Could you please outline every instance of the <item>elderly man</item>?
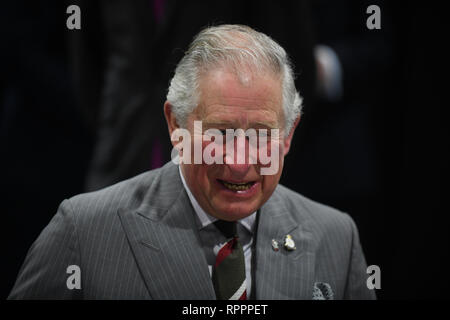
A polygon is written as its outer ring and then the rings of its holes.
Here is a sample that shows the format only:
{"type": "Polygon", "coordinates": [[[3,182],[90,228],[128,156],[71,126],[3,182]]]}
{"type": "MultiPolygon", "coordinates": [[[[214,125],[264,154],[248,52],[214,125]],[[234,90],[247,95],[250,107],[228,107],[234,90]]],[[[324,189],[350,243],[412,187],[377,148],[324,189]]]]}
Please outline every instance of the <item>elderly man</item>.
{"type": "Polygon", "coordinates": [[[295,88],[292,69],[284,50],[269,37],[246,26],[223,25],[204,29],[195,38],[177,67],[170,86],[164,110],[176,157],[165,166],[96,192],[76,196],[63,202],[55,216],[30,250],[9,298],[163,299],[373,299],[375,294],[366,287],[366,265],[355,224],[348,215],[310,200],[278,184],[282,172],[284,156],[288,153],[293,135],[300,118],[301,99],[295,88]]]}

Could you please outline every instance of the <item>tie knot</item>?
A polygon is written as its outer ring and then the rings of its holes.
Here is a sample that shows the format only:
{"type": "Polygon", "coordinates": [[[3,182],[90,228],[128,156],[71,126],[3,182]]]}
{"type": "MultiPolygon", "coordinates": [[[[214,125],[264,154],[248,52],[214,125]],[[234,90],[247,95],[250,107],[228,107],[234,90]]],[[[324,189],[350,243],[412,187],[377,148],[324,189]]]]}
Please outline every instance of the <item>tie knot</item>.
{"type": "Polygon", "coordinates": [[[218,221],[214,222],[215,225],[224,236],[228,239],[237,236],[237,223],[236,221],[232,221],[216,220],[218,221]]]}

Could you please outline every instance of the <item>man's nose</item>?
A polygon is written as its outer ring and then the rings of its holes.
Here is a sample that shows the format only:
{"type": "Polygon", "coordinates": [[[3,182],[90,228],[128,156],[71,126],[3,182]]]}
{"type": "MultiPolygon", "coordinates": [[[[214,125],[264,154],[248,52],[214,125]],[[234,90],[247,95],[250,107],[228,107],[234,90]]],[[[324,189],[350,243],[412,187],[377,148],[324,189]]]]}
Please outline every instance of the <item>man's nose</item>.
{"type": "Polygon", "coordinates": [[[225,152],[225,156],[224,163],[228,166],[232,173],[236,174],[240,176],[245,176],[251,167],[251,163],[249,157],[249,144],[248,140],[244,137],[239,144],[237,140],[240,138],[234,138],[234,146],[233,151],[226,149],[225,152]]]}
{"type": "Polygon", "coordinates": [[[251,165],[247,163],[243,164],[238,164],[232,163],[234,164],[226,164],[229,168],[232,174],[234,174],[238,176],[245,176],[249,170],[251,165]]]}

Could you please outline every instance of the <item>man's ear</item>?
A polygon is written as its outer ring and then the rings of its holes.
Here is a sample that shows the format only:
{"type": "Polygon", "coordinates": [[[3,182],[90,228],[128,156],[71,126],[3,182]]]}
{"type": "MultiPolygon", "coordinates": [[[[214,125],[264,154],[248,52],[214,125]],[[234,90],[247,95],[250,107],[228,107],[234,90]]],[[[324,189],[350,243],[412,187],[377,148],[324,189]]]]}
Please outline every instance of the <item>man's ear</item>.
{"type": "Polygon", "coordinates": [[[300,121],[301,116],[298,116],[293,125],[290,131],[288,136],[284,138],[284,155],[285,157],[288,153],[290,149],[291,144],[295,130],[298,125],[300,121]]]}
{"type": "MultiPolygon", "coordinates": [[[[175,115],[172,110],[172,106],[169,101],[166,101],[164,104],[164,113],[168,127],[170,137],[172,137],[172,133],[178,128],[179,128],[175,115]]],[[[172,144],[174,145],[177,143],[173,141],[172,140],[172,144]]]]}

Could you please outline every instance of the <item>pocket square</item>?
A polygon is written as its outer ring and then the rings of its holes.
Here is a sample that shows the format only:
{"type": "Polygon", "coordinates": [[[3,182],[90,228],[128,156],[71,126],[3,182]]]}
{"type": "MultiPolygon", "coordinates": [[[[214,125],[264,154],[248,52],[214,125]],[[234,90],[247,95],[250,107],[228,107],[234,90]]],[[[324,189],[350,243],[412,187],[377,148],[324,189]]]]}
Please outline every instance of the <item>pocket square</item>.
{"type": "Polygon", "coordinates": [[[330,285],[328,283],[320,282],[316,282],[315,284],[314,282],[313,295],[312,300],[334,300],[334,295],[330,285]]]}

